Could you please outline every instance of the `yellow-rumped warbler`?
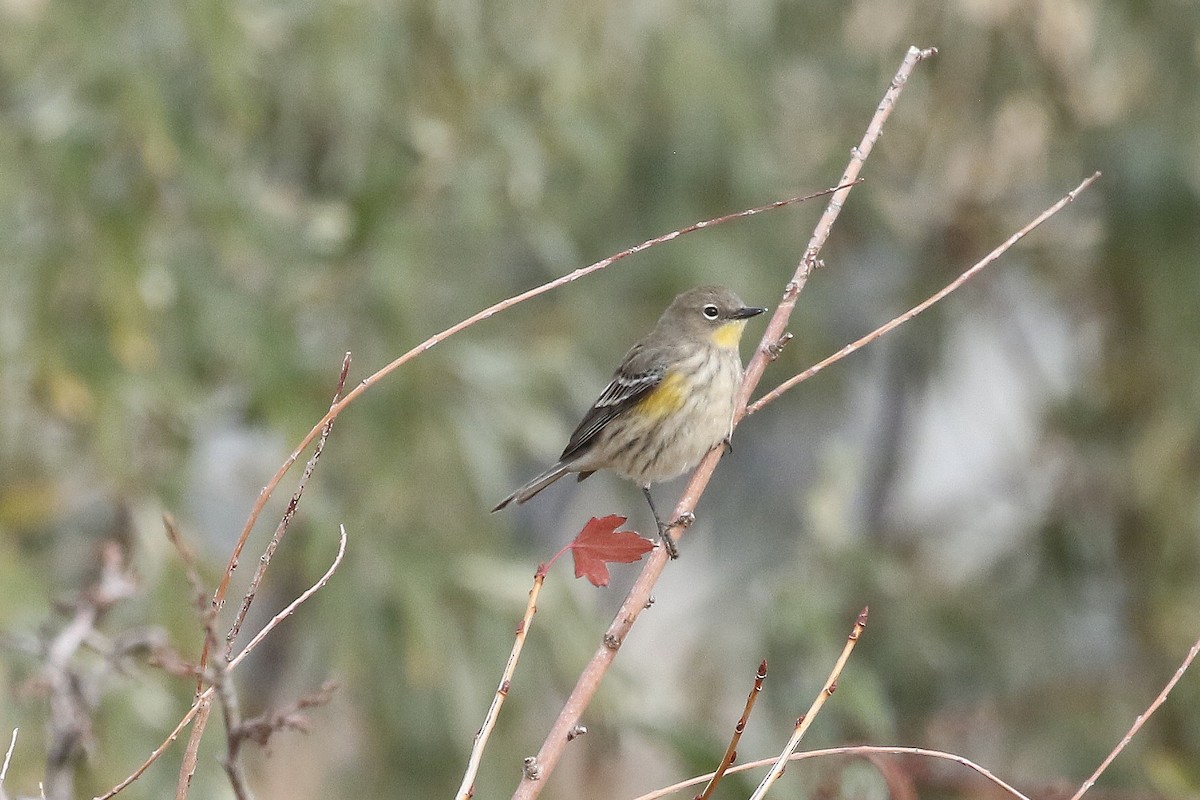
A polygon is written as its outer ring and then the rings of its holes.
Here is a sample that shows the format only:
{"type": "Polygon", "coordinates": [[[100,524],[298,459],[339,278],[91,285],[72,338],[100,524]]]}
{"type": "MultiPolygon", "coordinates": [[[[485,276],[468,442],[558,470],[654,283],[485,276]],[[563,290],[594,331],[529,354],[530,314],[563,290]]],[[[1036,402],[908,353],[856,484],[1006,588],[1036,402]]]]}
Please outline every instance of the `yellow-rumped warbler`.
{"type": "Polygon", "coordinates": [[[694,468],[709,450],[730,438],[735,399],[744,372],[738,348],[746,321],[767,309],[746,306],[736,294],[721,286],[702,286],[678,295],[660,317],[654,329],[627,352],[612,379],[575,430],[557,462],[496,505],[495,512],[514,501],[520,505],[567,473],[577,473],[580,481],[600,469],[610,469],[640,485],[654,515],[663,542],[672,557],[677,557],[675,545],[651,498],[650,484],[675,478],[694,468]]]}

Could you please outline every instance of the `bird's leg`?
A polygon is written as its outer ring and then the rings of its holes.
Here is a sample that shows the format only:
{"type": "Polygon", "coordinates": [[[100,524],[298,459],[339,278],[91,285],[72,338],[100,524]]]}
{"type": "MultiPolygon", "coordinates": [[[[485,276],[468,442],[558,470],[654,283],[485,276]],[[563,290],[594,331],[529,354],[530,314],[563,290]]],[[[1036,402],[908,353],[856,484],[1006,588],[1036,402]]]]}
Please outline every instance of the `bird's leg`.
{"type": "Polygon", "coordinates": [[[642,490],[654,517],[662,543],[671,559],[678,559],[679,553],[675,542],[668,529],[673,525],[680,524],[685,527],[694,520],[694,516],[689,514],[687,520],[681,519],[669,525],[663,522],[656,509],[650,492],[649,485],[642,485],[642,490]]]}
{"type": "Polygon", "coordinates": [[[733,450],[731,439],[731,434],[723,438],[721,445],[722,447],[722,456],[731,454],[733,450]]]}

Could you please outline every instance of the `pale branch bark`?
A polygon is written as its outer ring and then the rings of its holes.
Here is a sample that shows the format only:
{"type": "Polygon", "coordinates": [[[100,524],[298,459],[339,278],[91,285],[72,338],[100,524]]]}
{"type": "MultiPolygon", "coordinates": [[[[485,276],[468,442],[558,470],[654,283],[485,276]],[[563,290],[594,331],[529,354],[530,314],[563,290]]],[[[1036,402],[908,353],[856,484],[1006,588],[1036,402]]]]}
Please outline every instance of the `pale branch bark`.
{"type": "Polygon", "coordinates": [[[747,407],[746,416],[755,413],[793,387],[893,330],[923,312],[955,291],[989,265],[998,259],[1019,241],[1069,204],[1102,175],[1096,171],[1066,195],[1012,235],[983,258],[930,297],[866,335],[851,343],[809,368],[785,381],[747,407]]]}
{"type": "Polygon", "coordinates": [[[868,609],[864,608],[860,613],[849,635],[842,651],[824,685],[806,713],[798,718],[792,735],[784,748],[749,800],[763,800],[770,789],[782,774],[788,761],[795,752],[800,742],[826,701],[835,691],[841,674],[867,623],[868,609]]]}
{"type": "MultiPolygon", "coordinates": [[[[950,761],[971,769],[1018,800],[1031,799],[977,763],[957,754],[917,747],[881,745],[857,745],[806,751],[793,754],[789,760],[796,761],[835,756],[905,755],[950,761]]],[[[689,787],[699,785],[712,777],[711,773],[692,778],[639,796],[634,800],[660,800],[689,787]]],[[[774,763],[777,757],[772,757],[743,763],[730,768],[727,774],[735,774],[760,768],[774,763]]]]}
{"type": "Polygon", "coordinates": [[[1145,710],[1136,719],[1125,735],[1091,775],[1080,787],[1070,800],[1080,800],[1092,787],[1109,766],[1131,741],[1145,723],[1165,701],[1183,675],[1200,653],[1200,640],[1196,640],[1181,664],[1164,687],[1145,710]]]}
{"type": "MultiPolygon", "coordinates": [[[[526,768],[513,796],[514,800],[530,800],[538,796],[565,749],[570,732],[578,725],[580,717],[594,695],[625,637],[643,610],[668,560],[665,548],[655,548],[604,635],[601,644],[583,671],[536,755],[526,759],[526,768]]],[[[734,425],[744,416],[745,405],[784,333],[788,319],[808,275],[817,263],[817,256],[848,194],[910,74],[920,61],[937,53],[934,49],[921,50],[914,47],[909,50],[877,109],[859,146],[853,149],[850,162],[817,227],[795,274],[785,289],[783,301],[773,314],[763,338],[747,369],[740,391],[734,425]]],[[[674,518],[678,520],[689,518],[708,483],[723,450],[717,446],[698,465],[676,507],[674,518]]],[[[676,539],[684,532],[676,527],[676,539]]]]}

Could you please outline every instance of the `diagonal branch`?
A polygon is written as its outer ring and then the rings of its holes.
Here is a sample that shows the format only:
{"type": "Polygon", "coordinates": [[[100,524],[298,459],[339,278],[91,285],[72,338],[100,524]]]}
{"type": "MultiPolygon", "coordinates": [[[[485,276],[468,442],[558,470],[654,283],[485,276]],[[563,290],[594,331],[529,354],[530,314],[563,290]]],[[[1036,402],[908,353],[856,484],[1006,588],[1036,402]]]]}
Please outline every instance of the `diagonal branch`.
{"type": "MultiPolygon", "coordinates": [[[[513,800],[531,800],[539,795],[545,780],[556,765],[580,717],[594,695],[623,640],[646,606],[652,591],[668,560],[665,548],[657,548],[650,556],[603,637],[602,643],[582,673],[535,757],[528,758],[522,779],[513,796],[513,800]]],[[[808,275],[817,263],[817,254],[826,240],[846,198],[910,74],[920,61],[936,53],[935,49],[921,50],[914,47],[909,50],[876,111],[859,146],[853,149],[849,165],[815,231],[803,259],[785,290],[784,299],[772,317],[759,348],[747,368],[739,396],[734,424],[744,416],[745,404],[760,378],[776,342],[783,337],[787,321],[808,275]]],[[[710,479],[721,454],[721,447],[711,450],[695,470],[675,509],[675,519],[682,519],[691,514],[710,479]]],[[[683,532],[676,527],[676,539],[683,532]]]]}
{"type": "MultiPolygon", "coordinates": [[[[507,696],[513,676],[535,614],[537,610],[537,600],[548,570],[549,564],[540,564],[535,573],[533,585],[529,593],[527,605],[524,615],[516,630],[515,640],[496,692],[485,716],[484,722],[475,737],[467,768],[460,787],[455,800],[469,800],[474,794],[475,789],[474,784],[486,745],[497,721],[500,710],[507,696]]],[[[558,555],[562,554],[568,548],[564,547],[558,555]]]]}
{"type": "Polygon", "coordinates": [[[717,769],[712,775],[702,792],[696,796],[694,800],[708,800],[736,758],[738,745],[767,674],[767,663],[765,659],[760,662],[753,686],[746,700],[742,714],[735,726],[734,733],[717,769]]]}
{"type": "Polygon", "coordinates": [[[747,416],[756,412],[796,385],[886,334],[923,312],[956,290],[990,264],[995,261],[1019,241],[1071,202],[1100,177],[1101,173],[1097,171],[1080,183],[1077,187],[1044,211],[950,283],[924,301],[802,372],[787,380],[748,406],[746,410],[747,416]]]}
{"type": "Polygon", "coordinates": [[[1130,742],[1149,718],[1166,699],[1200,652],[1200,640],[1197,640],[1171,678],[1145,711],[1137,717],[1128,731],[1122,739],[1072,797],[1071,800],[1080,800],[1091,788],[1108,767],[1130,742]]]}

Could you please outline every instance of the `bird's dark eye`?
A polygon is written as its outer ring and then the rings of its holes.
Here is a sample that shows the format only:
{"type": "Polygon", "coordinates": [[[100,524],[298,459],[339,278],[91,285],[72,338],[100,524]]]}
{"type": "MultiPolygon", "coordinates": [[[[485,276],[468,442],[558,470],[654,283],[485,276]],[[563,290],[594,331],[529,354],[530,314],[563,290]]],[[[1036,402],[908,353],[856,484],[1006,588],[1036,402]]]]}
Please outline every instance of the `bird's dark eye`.
{"type": "Polygon", "coordinates": [[[710,320],[716,320],[719,315],[719,310],[717,306],[713,304],[708,304],[703,307],[702,312],[706,319],[710,320]]]}

